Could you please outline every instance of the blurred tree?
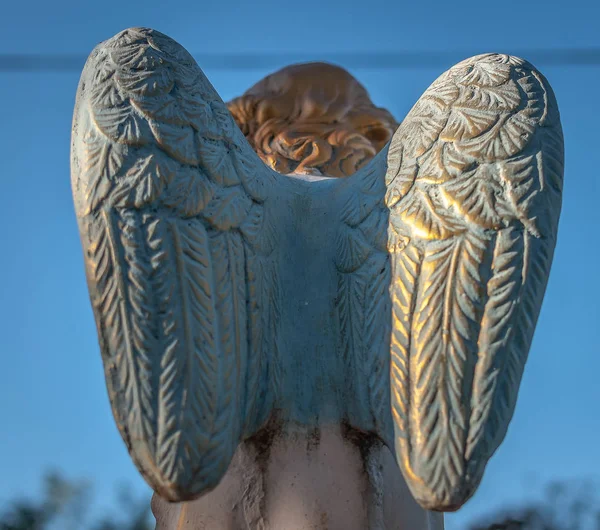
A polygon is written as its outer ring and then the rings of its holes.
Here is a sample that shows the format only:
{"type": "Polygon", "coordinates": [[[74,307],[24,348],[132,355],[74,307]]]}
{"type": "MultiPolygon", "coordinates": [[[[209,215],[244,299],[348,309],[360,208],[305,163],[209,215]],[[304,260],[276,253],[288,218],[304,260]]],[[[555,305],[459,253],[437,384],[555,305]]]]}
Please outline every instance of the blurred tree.
{"type": "Polygon", "coordinates": [[[14,502],[12,507],[0,520],[0,530],[46,530],[51,523],[60,518],[63,523],[64,530],[79,530],[82,526],[89,499],[90,487],[86,482],[69,482],[56,473],[51,473],[44,478],[44,494],[41,502],[29,499],[20,499],[14,502]]]}
{"type": "Polygon", "coordinates": [[[543,503],[532,504],[516,509],[507,509],[490,517],[485,517],[484,522],[471,526],[469,530],[600,530],[600,509],[594,495],[594,486],[590,481],[579,482],[578,487],[570,486],[564,483],[551,483],[547,489],[543,503]]]}
{"type": "Polygon", "coordinates": [[[121,488],[119,498],[122,516],[117,517],[112,515],[92,524],[87,523],[89,509],[92,501],[90,484],[84,481],[70,481],[53,472],[44,478],[44,492],[41,500],[25,499],[16,499],[6,512],[0,516],[0,530],[153,530],[154,526],[151,522],[149,499],[134,499],[127,488],[121,488]]]}
{"type": "MultiPolygon", "coordinates": [[[[154,524],[150,512],[150,503],[148,498],[134,498],[128,488],[122,487],[118,493],[119,516],[110,515],[92,523],[87,522],[89,509],[92,501],[90,484],[84,481],[70,481],[63,478],[58,474],[54,473],[44,477],[44,493],[41,500],[23,499],[16,499],[6,513],[0,515],[0,530],[154,530],[154,524]]],[[[543,502],[526,505],[520,508],[507,509],[482,519],[482,522],[470,526],[468,530],[600,530],[600,507],[595,499],[593,485],[588,482],[581,482],[578,488],[562,483],[551,484],[548,488],[543,502]]]]}
{"type": "Polygon", "coordinates": [[[136,499],[133,497],[129,488],[122,486],[119,491],[118,498],[121,513],[125,514],[124,520],[113,517],[105,518],[91,528],[94,530],[153,530],[155,525],[150,522],[151,517],[150,512],[150,502],[148,498],[136,499]]]}

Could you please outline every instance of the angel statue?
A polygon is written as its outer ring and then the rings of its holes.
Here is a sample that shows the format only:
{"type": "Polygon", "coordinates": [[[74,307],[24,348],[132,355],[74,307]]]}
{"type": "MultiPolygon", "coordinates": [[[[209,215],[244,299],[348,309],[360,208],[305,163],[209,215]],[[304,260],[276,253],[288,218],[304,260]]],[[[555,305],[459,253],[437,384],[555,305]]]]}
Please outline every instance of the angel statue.
{"type": "Polygon", "coordinates": [[[82,73],[74,113],[72,143],[72,184],[87,277],[114,418],[135,464],[155,493],[152,505],[160,529],[274,529],[414,530],[444,528],[441,512],[456,510],[474,494],[487,463],[507,432],[546,286],[556,240],[563,178],[563,141],[557,103],[548,82],[529,62],[512,56],[490,53],[465,60],[435,79],[399,126],[389,112],[373,105],[365,88],[344,69],[323,63],[295,65],[272,74],[226,105],[187,51],[169,37],[150,29],[133,27],[94,48],[82,73]]]}

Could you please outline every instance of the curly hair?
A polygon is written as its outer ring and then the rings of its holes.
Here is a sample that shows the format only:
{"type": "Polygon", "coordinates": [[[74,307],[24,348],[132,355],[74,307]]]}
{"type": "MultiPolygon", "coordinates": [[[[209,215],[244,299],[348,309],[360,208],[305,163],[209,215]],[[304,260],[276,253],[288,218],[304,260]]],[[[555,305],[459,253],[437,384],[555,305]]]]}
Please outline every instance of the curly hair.
{"type": "Polygon", "coordinates": [[[324,63],[309,63],[289,66],[268,76],[253,86],[241,96],[229,102],[228,107],[238,125],[255,151],[265,163],[280,173],[312,174],[336,177],[349,176],[375,156],[388,142],[398,125],[394,118],[387,110],[377,107],[372,103],[366,90],[355,78],[342,68],[324,63]]]}

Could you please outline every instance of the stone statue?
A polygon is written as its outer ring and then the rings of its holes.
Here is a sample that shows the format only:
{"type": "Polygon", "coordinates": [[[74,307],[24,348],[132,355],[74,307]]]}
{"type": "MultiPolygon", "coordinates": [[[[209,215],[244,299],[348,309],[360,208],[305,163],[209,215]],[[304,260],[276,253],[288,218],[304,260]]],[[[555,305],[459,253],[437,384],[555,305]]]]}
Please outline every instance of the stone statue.
{"type": "Polygon", "coordinates": [[[545,78],[523,59],[499,54],[480,55],[454,66],[431,85],[399,126],[389,112],[374,106],[364,88],[343,69],[320,63],[288,67],[264,79],[226,107],[187,51],[158,31],[134,27],[97,46],[86,63],[79,86],[73,124],[72,187],[110,400],[116,423],[138,469],[157,494],[152,502],[160,529],[443,528],[440,511],[456,510],[475,492],[488,461],[506,434],[545,289],[557,235],[563,172],[563,141],[556,100],[545,78]]]}

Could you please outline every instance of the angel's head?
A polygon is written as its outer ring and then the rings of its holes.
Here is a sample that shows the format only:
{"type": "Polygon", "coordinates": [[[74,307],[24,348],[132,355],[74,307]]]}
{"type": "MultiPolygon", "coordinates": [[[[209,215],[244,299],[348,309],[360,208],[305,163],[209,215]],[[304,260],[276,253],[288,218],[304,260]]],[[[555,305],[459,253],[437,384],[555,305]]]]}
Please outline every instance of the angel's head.
{"type": "Polygon", "coordinates": [[[286,67],[268,76],[249,89],[244,95],[229,102],[228,107],[250,144],[266,164],[282,174],[298,173],[343,177],[351,174],[364,165],[380,151],[390,139],[398,124],[388,111],[377,107],[372,103],[366,90],[355,78],[342,68],[324,63],[309,63],[286,67]]]}

